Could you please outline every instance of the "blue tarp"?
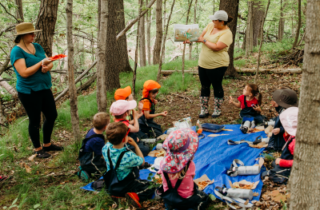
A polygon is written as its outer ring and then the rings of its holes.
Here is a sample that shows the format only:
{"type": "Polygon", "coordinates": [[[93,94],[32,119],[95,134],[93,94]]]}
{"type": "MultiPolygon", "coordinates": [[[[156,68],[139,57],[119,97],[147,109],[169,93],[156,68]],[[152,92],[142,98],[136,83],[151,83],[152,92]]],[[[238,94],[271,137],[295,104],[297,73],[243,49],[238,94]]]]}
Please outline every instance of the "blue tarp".
{"type": "MultiPolygon", "coordinates": [[[[259,196],[254,197],[253,200],[259,200],[263,184],[259,175],[243,176],[231,177],[226,174],[226,171],[230,168],[231,164],[234,159],[240,159],[246,166],[250,166],[259,162],[256,159],[260,156],[264,149],[258,149],[249,147],[248,144],[232,145],[227,145],[227,140],[231,139],[235,141],[245,140],[253,142],[257,136],[261,135],[266,138],[266,135],[263,131],[261,132],[249,134],[244,134],[239,130],[240,125],[225,125],[225,128],[233,130],[234,131],[223,131],[217,134],[227,134],[229,135],[214,137],[214,138],[208,136],[213,133],[205,132],[206,137],[200,140],[199,149],[195,155],[194,160],[196,167],[196,171],[195,180],[205,174],[212,180],[214,178],[214,183],[208,186],[204,191],[209,194],[214,194],[214,188],[217,186],[221,186],[225,185],[230,188],[229,180],[233,183],[243,180],[251,182],[260,181],[256,189],[252,191],[259,193],[259,196]]],[[[150,170],[145,169],[140,171],[140,175],[141,179],[147,179],[150,173],[150,170]]],[[[155,158],[146,156],[145,161],[151,164],[154,162],[155,158]]],[[[81,188],[82,189],[92,191],[91,183],[81,188]]]]}

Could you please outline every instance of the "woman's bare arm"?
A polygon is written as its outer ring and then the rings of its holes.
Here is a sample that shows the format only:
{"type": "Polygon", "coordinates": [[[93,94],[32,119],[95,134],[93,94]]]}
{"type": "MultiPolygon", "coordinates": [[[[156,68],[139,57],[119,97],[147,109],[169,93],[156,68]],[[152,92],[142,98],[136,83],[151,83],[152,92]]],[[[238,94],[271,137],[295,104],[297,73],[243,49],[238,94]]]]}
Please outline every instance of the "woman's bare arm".
{"type": "Polygon", "coordinates": [[[26,66],[25,59],[19,59],[15,61],[14,66],[15,68],[18,72],[23,78],[27,78],[31,76],[37,72],[41,67],[42,65],[42,61],[41,61],[34,65],[28,68],[26,66]]]}

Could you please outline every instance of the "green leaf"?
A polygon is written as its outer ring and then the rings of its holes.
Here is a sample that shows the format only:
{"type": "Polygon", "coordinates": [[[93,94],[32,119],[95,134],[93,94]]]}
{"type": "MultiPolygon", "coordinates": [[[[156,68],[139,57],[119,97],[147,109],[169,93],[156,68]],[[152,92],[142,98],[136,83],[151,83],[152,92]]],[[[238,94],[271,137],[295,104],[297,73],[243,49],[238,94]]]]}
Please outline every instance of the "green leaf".
{"type": "Polygon", "coordinates": [[[35,204],[33,208],[35,209],[40,207],[42,205],[40,204],[35,204]]]}

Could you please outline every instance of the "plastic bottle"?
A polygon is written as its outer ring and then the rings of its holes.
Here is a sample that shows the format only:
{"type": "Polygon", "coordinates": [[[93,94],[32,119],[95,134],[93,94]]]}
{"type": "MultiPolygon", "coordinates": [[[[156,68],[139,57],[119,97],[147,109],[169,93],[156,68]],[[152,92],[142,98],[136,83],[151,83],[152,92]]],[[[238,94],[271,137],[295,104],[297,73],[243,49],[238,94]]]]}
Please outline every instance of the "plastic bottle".
{"type": "Polygon", "coordinates": [[[202,134],[203,129],[202,128],[199,120],[197,120],[196,127],[197,134],[202,134]]]}

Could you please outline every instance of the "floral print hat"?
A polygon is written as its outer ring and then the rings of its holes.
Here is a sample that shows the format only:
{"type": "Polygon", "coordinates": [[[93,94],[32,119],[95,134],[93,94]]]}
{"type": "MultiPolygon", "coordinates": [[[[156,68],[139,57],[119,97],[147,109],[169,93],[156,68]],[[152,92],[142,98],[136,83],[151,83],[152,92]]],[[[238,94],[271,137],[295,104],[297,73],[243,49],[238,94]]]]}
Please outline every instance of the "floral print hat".
{"type": "Polygon", "coordinates": [[[194,131],[188,128],[184,128],[182,129],[176,130],[170,133],[170,134],[163,143],[163,147],[166,151],[166,155],[162,161],[161,170],[168,173],[177,173],[181,171],[187,164],[197,151],[199,144],[198,136],[194,131]]]}

